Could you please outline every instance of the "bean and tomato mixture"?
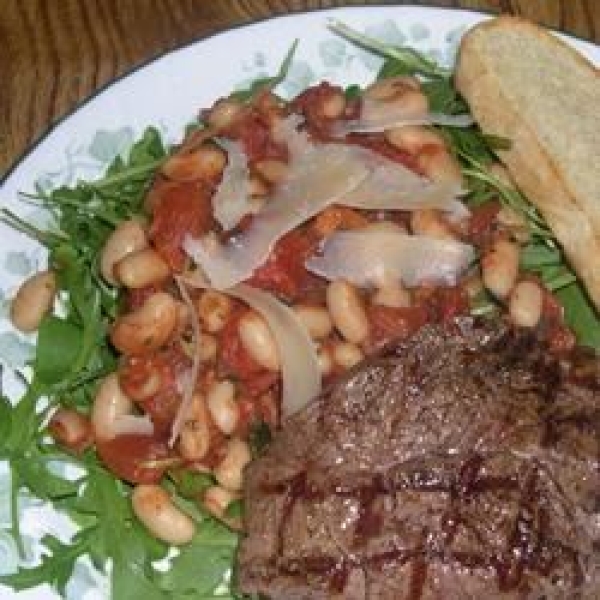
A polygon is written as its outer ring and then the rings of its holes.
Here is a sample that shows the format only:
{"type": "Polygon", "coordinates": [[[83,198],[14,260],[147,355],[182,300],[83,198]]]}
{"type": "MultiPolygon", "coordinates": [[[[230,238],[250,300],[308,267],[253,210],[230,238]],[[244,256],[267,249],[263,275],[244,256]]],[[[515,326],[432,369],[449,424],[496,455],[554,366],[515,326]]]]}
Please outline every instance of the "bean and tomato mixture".
{"type": "MultiPolygon", "coordinates": [[[[256,212],[269,201],[273,189],[285,179],[290,167],[288,148],[273,138],[274,123],[294,113],[302,116],[304,129],[316,143],[331,141],[334,124],[360,116],[361,98],[348,98],[341,88],[322,82],[288,103],[265,91],[247,104],[226,97],[201,114],[206,127],[191,133],[163,165],[146,197],[145,214],[118,225],[104,246],[100,266],[105,282],[123,290],[123,309],[111,329],[111,341],[120,355],[119,368],[100,384],[90,416],[60,408],[49,425],[55,438],[76,453],[94,443],[100,458],[115,475],[136,485],[133,498],[134,511],[156,536],[171,543],[185,543],[193,533],[193,525],[175,510],[168,497],[156,486],[166,471],[186,469],[210,475],[213,483],[197,498],[209,512],[236,527],[241,523],[227,514],[227,507],[241,496],[243,467],[252,459],[257,431],[276,430],[280,421],[280,359],[277,345],[264,318],[241,301],[214,289],[187,289],[184,297],[176,278],[190,270],[190,260],[182,245],[185,238],[210,235],[223,242],[248,227],[255,215],[246,215],[233,231],[224,231],[214,217],[211,200],[221,181],[229,157],[216,138],[237,141],[248,158],[250,195],[256,212]],[[188,412],[174,445],[168,440],[182,401],[182,389],[195,357],[201,361],[188,412]]],[[[529,237],[523,217],[492,199],[458,220],[435,208],[409,211],[370,211],[332,205],[277,241],[268,258],[245,283],[269,292],[292,308],[314,343],[323,380],[337,376],[392,339],[408,336],[426,323],[449,321],[470,310],[473,299],[483,292],[495,296],[515,326],[543,328],[557,352],[574,344],[574,337],[563,324],[560,305],[538,280],[519,271],[520,249],[529,237]],[[370,227],[467,242],[476,247],[482,260],[451,287],[422,284],[411,289],[392,279],[363,290],[345,280],[326,281],[305,269],[305,261],[332,232],[370,227]]],[[[341,143],[363,146],[434,181],[462,183],[460,166],[435,128],[411,125],[376,133],[349,133],[341,143]]],[[[52,273],[44,273],[25,283],[13,303],[13,321],[23,329],[33,330],[50,305],[54,286],[52,273]]],[[[400,77],[379,81],[364,91],[364,97],[416,107],[428,103],[417,79],[400,77]]]]}

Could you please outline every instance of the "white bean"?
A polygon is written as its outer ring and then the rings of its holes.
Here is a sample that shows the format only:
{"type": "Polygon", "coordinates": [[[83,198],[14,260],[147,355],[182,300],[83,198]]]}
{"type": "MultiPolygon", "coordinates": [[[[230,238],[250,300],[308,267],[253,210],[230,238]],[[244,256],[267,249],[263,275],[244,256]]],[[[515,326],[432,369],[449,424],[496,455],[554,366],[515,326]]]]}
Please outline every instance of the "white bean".
{"type": "Polygon", "coordinates": [[[417,154],[426,146],[432,146],[445,147],[443,138],[432,129],[421,126],[414,125],[414,126],[409,125],[395,128],[385,131],[385,137],[388,142],[395,147],[411,154],[417,154]]]}
{"type": "Polygon", "coordinates": [[[527,243],[531,237],[529,227],[525,218],[522,214],[507,206],[502,206],[496,217],[497,221],[507,229],[508,229],[512,236],[518,243],[523,245],[527,243]]]}
{"type": "Polygon", "coordinates": [[[52,416],[48,425],[48,428],[53,438],[62,445],[72,450],[79,451],[88,445],[92,440],[92,430],[90,420],[77,410],[65,408],[59,408],[52,416]]]}
{"type": "Polygon", "coordinates": [[[532,281],[521,281],[515,286],[510,295],[509,304],[509,312],[511,319],[517,326],[526,327],[535,327],[541,318],[543,305],[543,295],[542,290],[539,285],[532,281]]]}
{"type": "Polygon", "coordinates": [[[218,343],[216,338],[212,335],[203,333],[200,337],[199,346],[197,350],[199,354],[200,360],[203,362],[209,362],[215,359],[217,355],[218,347],[218,343]]]}
{"type": "Polygon", "coordinates": [[[236,118],[240,113],[243,105],[239,102],[228,98],[224,98],[217,101],[210,110],[208,114],[207,121],[209,126],[217,130],[223,129],[231,125],[236,118]]]}
{"type": "Polygon", "coordinates": [[[178,325],[179,319],[179,311],[178,304],[172,296],[165,292],[158,292],[151,295],[140,308],[117,318],[110,335],[113,345],[122,353],[128,355],[141,354],[155,350],[163,346],[168,341],[178,325]]]}
{"type": "Polygon", "coordinates": [[[257,172],[263,179],[272,184],[280,184],[288,178],[289,174],[289,166],[284,161],[276,159],[264,159],[255,163],[254,167],[257,172]]]}
{"type": "Polygon", "coordinates": [[[449,225],[440,214],[438,210],[434,209],[419,209],[413,211],[411,215],[411,230],[416,235],[423,235],[439,239],[456,239],[449,225]]]}
{"type": "Polygon", "coordinates": [[[228,441],[225,456],[213,471],[214,476],[219,484],[228,490],[236,492],[242,489],[244,468],[250,461],[252,457],[248,444],[244,441],[238,438],[233,438],[228,441]]]}
{"type": "Polygon", "coordinates": [[[518,273],[519,263],[519,248],[517,244],[504,239],[500,239],[495,241],[490,251],[483,256],[481,261],[482,267],[482,277],[484,285],[492,294],[499,298],[506,298],[515,284],[518,273]]]}
{"type": "Polygon", "coordinates": [[[240,498],[240,493],[235,493],[220,486],[216,485],[210,487],[204,492],[203,503],[207,511],[220,520],[227,522],[227,524],[235,529],[241,529],[241,520],[232,518],[226,516],[226,511],[229,505],[240,498]]]}
{"type": "Polygon", "coordinates": [[[362,360],[364,356],[361,350],[357,345],[347,342],[339,342],[333,345],[333,359],[337,365],[345,369],[349,369],[357,364],[362,360]]]}
{"type": "Polygon", "coordinates": [[[120,435],[133,433],[150,435],[153,431],[153,425],[148,417],[134,414],[134,405],[131,400],[122,390],[116,373],[112,373],[103,380],[95,395],[91,413],[91,423],[95,438],[102,440],[110,440],[120,435]]]}
{"type": "Polygon", "coordinates": [[[170,179],[177,181],[192,181],[202,179],[213,180],[221,175],[227,163],[227,158],[225,152],[217,146],[211,143],[207,143],[189,152],[181,152],[170,157],[163,165],[161,169],[164,175],[170,179]]]}
{"type": "Polygon", "coordinates": [[[115,265],[126,256],[147,247],[148,243],[147,235],[141,220],[137,218],[134,218],[121,222],[113,231],[105,243],[101,253],[100,262],[100,271],[104,279],[109,283],[116,286],[118,282],[115,276],[114,269],[115,265]]]}
{"type": "Polygon", "coordinates": [[[238,324],[238,331],[242,345],[251,357],[260,365],[269,370],[276,371],[280,370],[280,363],[278,349],[272,334],[267,324],[262,317],[255,312],[250,311],[243,315],[238,324]]]}
{"type": "Polygon", "coordinates": [[[385,278],[379,286],[371,298],[371,302],[376,305],[384,306],[394,308],[399,308],[411,306],[411,297],[409,291],[396,279],[385,278]]]}
{"type": "Polygon", "coordinates": [[[334,365],[333,364],[332,353],[330,349],[327,345],[319,345],[317,348],[317,357],[318,367],[322,377],[329,375],[333,370],[334,365]]]}
{"type": "Polygon", "coordinates": [[[214,382],[207,393],[207,406],[212,419],[222,433],[229,435],[233,433],[238,423],[239,417],[239,406],[235,399],[235,386],[233,382],[229,380],[214,382]]]}
{"type": "Polygon", "coordinates": [[[434,182],[453,184],[458,186],[462,184],[462,174],[460,166],[456,160],[444,147],[436,146],[425,146],[418,154],[416,158],[418,166],[424,174],[426,176],[434,182]]]}
{"type": "Polygon", "coordinates": [[[330,283],[327,288],[326,295],[327,306],[332,319],[335,326],[340,333],[347,341],[358,344],[366,340],[369,334],[369,322],[364,308],[362,299],[356,288],[351,284],[344,280],[337,280],[330,283]]]}
{"type": "Polygon", "coordinates": [[[207,453],[210,448],[210,431],[207,411],[204,397],[197,393],[193,396],[189,410],[181,430],[179,440],[179,451],[184,458],[191,461],[201,460],[207,453]]]}
{"type": "Polygon", "coordinates": [[[197,303],[197,312],[203,326],[209,333],[218,333],[225,325],[229,317],[231,310],[231,300],[229,296],[220,292],[212,290],[208,290],[201,295],[197,303]]]}
{"type": "Polygon", "coordinates": [[[193,520],[175,505],[168,493],[160,486],[152,484],[143,484],[135,487],[131,496],[132,507],[135,514],[142,524],[157,538],[171,545],[177,546],[189,543],[195,535],[195,525],[193,520]]]}
{"type": "Polygon", "coordinates": [[[12,323],[16,328],[25,333],[36,331],[40,325],[45,315],[51,311],[57,291],[56,273],[48,270],[39,272],[25,280],[21,285],[12,301],[10,309],[10,318],[12,323]]]}
{"type": "Polygon", "coordinates": [[[397,76],[395,77],[385,78],[377,81],[365,89],[363,93],[364,97],[376,100],[388,101],[409,90],[420,90],[420,83],[416,78],[409,76],[397,76]]]}
{"type": "Polygon", "coordinates": [[[336,90],[322,100],[322,114],[327,118],[336,119],[342,116],[346,107],[346,100],[344,95],[340,90],[336,90]]]}
{"type": "Polygon", "coordinates": [[[114,271],[117,281],[129,289],[137,289],[161,282],[169,276],[170,272],[169,264],[152,248],[146,247],[131,253],[127,255],[115,264],[114,271]]]}
{"type": "Polygon", "coordinates": [[[313,339],[322,339],[328,336],[331,332],[333,328],[333,323],[329,314],[326,308],[316,305],[302,304],[294,307],[294,311],[297,316],[313,339]]]}

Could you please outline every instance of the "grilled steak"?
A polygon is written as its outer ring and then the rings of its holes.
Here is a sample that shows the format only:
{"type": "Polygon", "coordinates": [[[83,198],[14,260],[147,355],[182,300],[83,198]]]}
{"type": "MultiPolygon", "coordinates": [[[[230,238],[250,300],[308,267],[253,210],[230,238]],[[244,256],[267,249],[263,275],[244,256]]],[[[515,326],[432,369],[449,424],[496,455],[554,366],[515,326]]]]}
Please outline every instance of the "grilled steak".
{"type": "Polygon", "coordinates": [[[414,600],[600,598],[600,366],[595,356],[580,349],[556,359],[533,334],[464,320],[451,327],[428,326],[409,341],[402,341],[354,369],[284,425],[265,454],[250,465],[245,475],[246,536],[238,550],[239,583],[242,590],[285,600],[343,598],[347,599],[414,600]]]}

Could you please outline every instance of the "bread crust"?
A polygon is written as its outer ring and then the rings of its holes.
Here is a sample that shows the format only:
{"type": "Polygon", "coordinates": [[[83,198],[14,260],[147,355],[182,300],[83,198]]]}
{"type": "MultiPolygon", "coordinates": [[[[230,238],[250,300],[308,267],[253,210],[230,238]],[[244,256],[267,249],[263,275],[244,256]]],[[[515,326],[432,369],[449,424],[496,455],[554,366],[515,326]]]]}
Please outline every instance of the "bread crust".
{"type": "MultiPolygon", "coordinates": [[[[467,101],[476,120],[485,131],[511,139],[511,149],[497,153],[507,167],[516,184],[538,208],[555,234],[573,267],[585,285],[596,307],[600,309],[600,229],[594,229],[594,221],[598,214],[589,215],[589,202],[576,196],[563,175],[561,166],[548,152],[538,134],[519,113],[519,108],[507,96],[499,75],[489,64],[483,46],[487,32],[517,27],[535,43],[550,44],[554,52],[568,53],[584,71],[583,76],[598,77],[598,70],[580,54],[557,38],[539,27],[521,19],[510,17],[499,17],[477,26],[465,35],[460,47],[455,76],[456,87],[467,101]]],[[[536,82],[526,82],[525,85],[536,85],[536,82]]],[[[597,211],[600,211],[600,197],[598,201],[597,211]]]]}

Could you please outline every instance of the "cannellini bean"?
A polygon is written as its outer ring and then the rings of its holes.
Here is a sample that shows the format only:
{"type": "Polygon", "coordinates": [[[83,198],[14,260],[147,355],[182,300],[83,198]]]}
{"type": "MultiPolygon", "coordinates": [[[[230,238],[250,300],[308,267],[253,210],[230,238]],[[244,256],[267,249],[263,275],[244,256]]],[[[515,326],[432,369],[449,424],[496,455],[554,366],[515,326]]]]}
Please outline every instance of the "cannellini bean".
{"type": "Polygon", "coordinates": [[[134,405],[132,401],[122,390],[116,373],[112,373],[103,380],[97,391],[93,402],[91,414],[91,426],[96,439],[109,440],[121,435],[128,433],[144,434],[148,435],[153,432],[153,425],[148,417],[134,414],[134,405]]]}
{"type": "Polygon", "coordinates": [[[229,380],[224,380],[213,383],[207,393],[207,407],[213,421],[222,433],[229,435],[233,433],[237,426],[239,418],[239,406],[235,399],[235,386],[233,382],[229,380]]]}
{"type": "Polygon", "coordinates": [[[389,100],[394,98],[408,90],[420,90],[420,83],[416,78],[409,76],[398,76],[379,80],[369,86],[364,90],[363,95],[368,98],[376,100],[389,100]]]}
{"type": "Polygon", "coordinates": [[[333,362],[332,353],[330,349],[327,345],[319,345],[317,348],[317,357],[318,367],[322,377],[325,377],[332,373],[334,366],[333,362]]]}
{"type": "Polygon", "coordinates": [[[131,496],[133,512],[144,526],[157,538],[171,545],[177,546],[187,544],[193,539],[195,532],[195,525],[192,519],[175,505],[168,493],[160,486],[153,484],[143,484],[135,487],[131,496]]]}
{"type": "Polygon", "coordinates": [[[109,284],[114,285],[118,284],[114,271],[115,265],[128,255],[148,247],[148,241],[146,232],[142,221],[138,218],[133,218],[122,222],[115,228],[105,243],[101,253],[100,262],[100,271],[103,277],[109,284]]]}
{"type": "Polygon", "coordinates": [[[517,326],[526,327],[535,327],[541,318],[543,306],[543,294],[542,290],[538,284],[532,281],[525,280],[518,283],[511,292],[509,302],[509,314],[512,320],[517,326]]]}
{"type": "Polygon", "coordinates": [[[205,490],[203,498],[203,504],[207,511],[217,518],[227,522],[232,528],[240,529],[242,524],[238,518],[234,520],[226,516],[226,511],[229,505],[240,498],[240,494],[231,491],[217,485],[214,485],[205,490]]]}
{"type": "Polygon", "coordinates": [[[252,457],[248,444],[244,441],[238,438],[233,438],[228,441],[225,456],[213,471],[214,476],[220,485],[228,490],[236,492],[242,489],[244,467],[249,463],[252,457]]]}
{"type": "Polygon", "coordinates": [[[491,249],[481,258],[482,272],[482,277],[485,288],[487,289],[498,298],[506,298],[515,284],[517,278],[519,266],[519,248],[517,244],[504,239],[500,239],[495,241],[491,249]]]}
{"type": "Polygon", "coordinates": [[[254,167],[258,174],[268,182],[276,185],[281,183],[288,177],[289,171],[289,166],[284,161],[276,159],[264,159],[255,163],[254,167]]]}
{"type": "Polygon", "coordinates": [[[58,443],[67,448],[79,452],[83,450],[92,443],[93,437],[91,424],[89,418],[85,416],[77,410],[65,408],[59,408],[52,416],[48,425],[48,428],[52,436],[58,443]]]}
{"type": "Polygon", "coordinates": [[[425,146],[417,155],[416,160],[419,168],[425,176],[435,182],[462,185],[462,174],[460,166],[456,160],[444,147],[436,146],[425,146]]]}
{"type": "Polygon", "coordinates": [[[411,306],[411,299],[410,292],[396,279],[385,279],[380,285],[372,296],[371,299],[372,304],[394,308],[401,308],[411,306]]]}
{"type": "Polygon", "coordinates": [[[302,304],[294,307],[294,311],[297,316],[313,339],[322,339],[328,336],[331,332],[333,328],[333,322],[326,308],[316,305],[302,304]]]}
{"type": "Polygon", "coordinates": [[[122,354],[133,355],[146,353],[154,351],[163,346],[170,339],[178,324],[179,316],[178,304],[172,296],[165,292],[158,292],[151,295],[140,308],[117,318],[110,335],[112,343],[122,354]]]}
{"type": "Polygon", "coordinates": [[[268,195],[269,191],[269,187],[262,177],[255,175],[250,175],[248,182],[248,193],[251,198],[262,198],[268,195]]]}
{"type": "Polygon", "coordinates": [[[141,402],[150,398],[160,390],[163,384],[163,378],[162,374],[156,366],[150,361],[134,357],[129,365],[119,373],[121,386],[129,397],[134,401],[141,402]]]}
{"type": "Polygon", "coordinates": [[[385,137],[388,142],[395,147],[411,154],[417,154],[426,146],[431,146],[445,148],[444,140],[439,134],[432,129],[423,126],[413,125],[398,127],[385,131],[385,137]]]}
{"type": "Polygon", "coordinates": [[[114,271],[117,281],[129,289],[139,289],[150,285],[159,283],[168,277],[170,273],[170,268],[166,261],[153,249],[148,246],[127,255],[116,263],[114,267],[114,271]]]}
{"type": "Polygon", "coordinates": [[[354,366],[360,362],[364,356],[360,348],[355,344],[347,342],[334,343],[332,353],[334,362],[339,366],[345,369],[348,369],[354,366]]]}
{"type": "Polygon", "coordinates": [[[199,344],[197,350],[199,354],[200,360],[203,362],[209,362],[215,359],[217,355],[218,345],[217,339],[212,335],[203,333],[200,338],[199,344]]]}
{"type": "Polygon", "coordinates": [[[231,312],[231,300],[229,296],[220,292],[212,290],[208,290],[201,295],[197,303],[197,312],[204,329],[210,333],[217,333],[225,326],[231,312]]]}
{"type": "Polygon", "coordinates": [[[205,404],[205,398],[196,392],[193,397],[190,405],[188,414],[184,422],[180,433],[179,442],[179,451],[184,458],[191,461],[201,460],[207,453],[210,448],[210,441],[211,441],[208,415],[205,404]]]}
{"type": "Polygon", "coordinates": [[[240,113],[242,109],[242,104],[234,99],[228,98],[224,98],[218,100],[209,111],[207,118],[207,122],[210,127],[218,131],[229,127],[240,113]]]}
{"type": "Polygon", "coordinates": [[[416,235],[423,235],[439,239],[456,239],[449,225],[444,219],[438,210],[426,208],[415,210],[411,213],[411,219],[410,223],[412,232],[416,235]]]}
{"type": "Polygon", "coordinates": [[[358,344],[366,340],[369,334],[369,323],[360,294],[354,286],[345,280],[337,280],[330,283],[327,288],[326,295],[327,306],[335,327],[347,341],[358,344]]]}
{"type": "Polygon", "coordinates": [[[278,348],[271,332],[267,324],[261,316],[253,311],[249,311],[241,317],[238,326],[238,331],[242,345],[251,357],[260,365],[269,370],[276,371],[280,370],[280,364],[278,348]]]}
{"type": "Polygon", "coordinates": [[[346,100],[344,94],[339,90],[335,90],[322,100],[322,113],[326,118],[335,119],[341,117],[345,110],[346,106],[346,100]]]}
{"type": "Polygon", "coordinates": [[[515,240],[522,245],[527,243],[530,238],[530,231],[526,220],[524,216],[510,207],[508,206],[502,206],[496,217],[496,220],[507,229],[508,229],[515,240]]]}
{"type": "Polygon", "coordinates": [[[16,328],[25,333],[36,331],[40,325],[45,315],[51,311],[57,291],[56,274],[52,271],[48,270],[39,272],[25,280],[21,285],[12,301],[10,309],[10,318],[12,323],[16,328]]]}
{"type": "Polygon", "coordinates": [[[181,152],[170,157],[162,166],[162,173],[171,180],[178,181],[192,181],[202,179],[213,180],[220,177],[227,163],[227,158],[225,152],[213,143],[206,143],[192,151],[186,152],[181,152]]]}

